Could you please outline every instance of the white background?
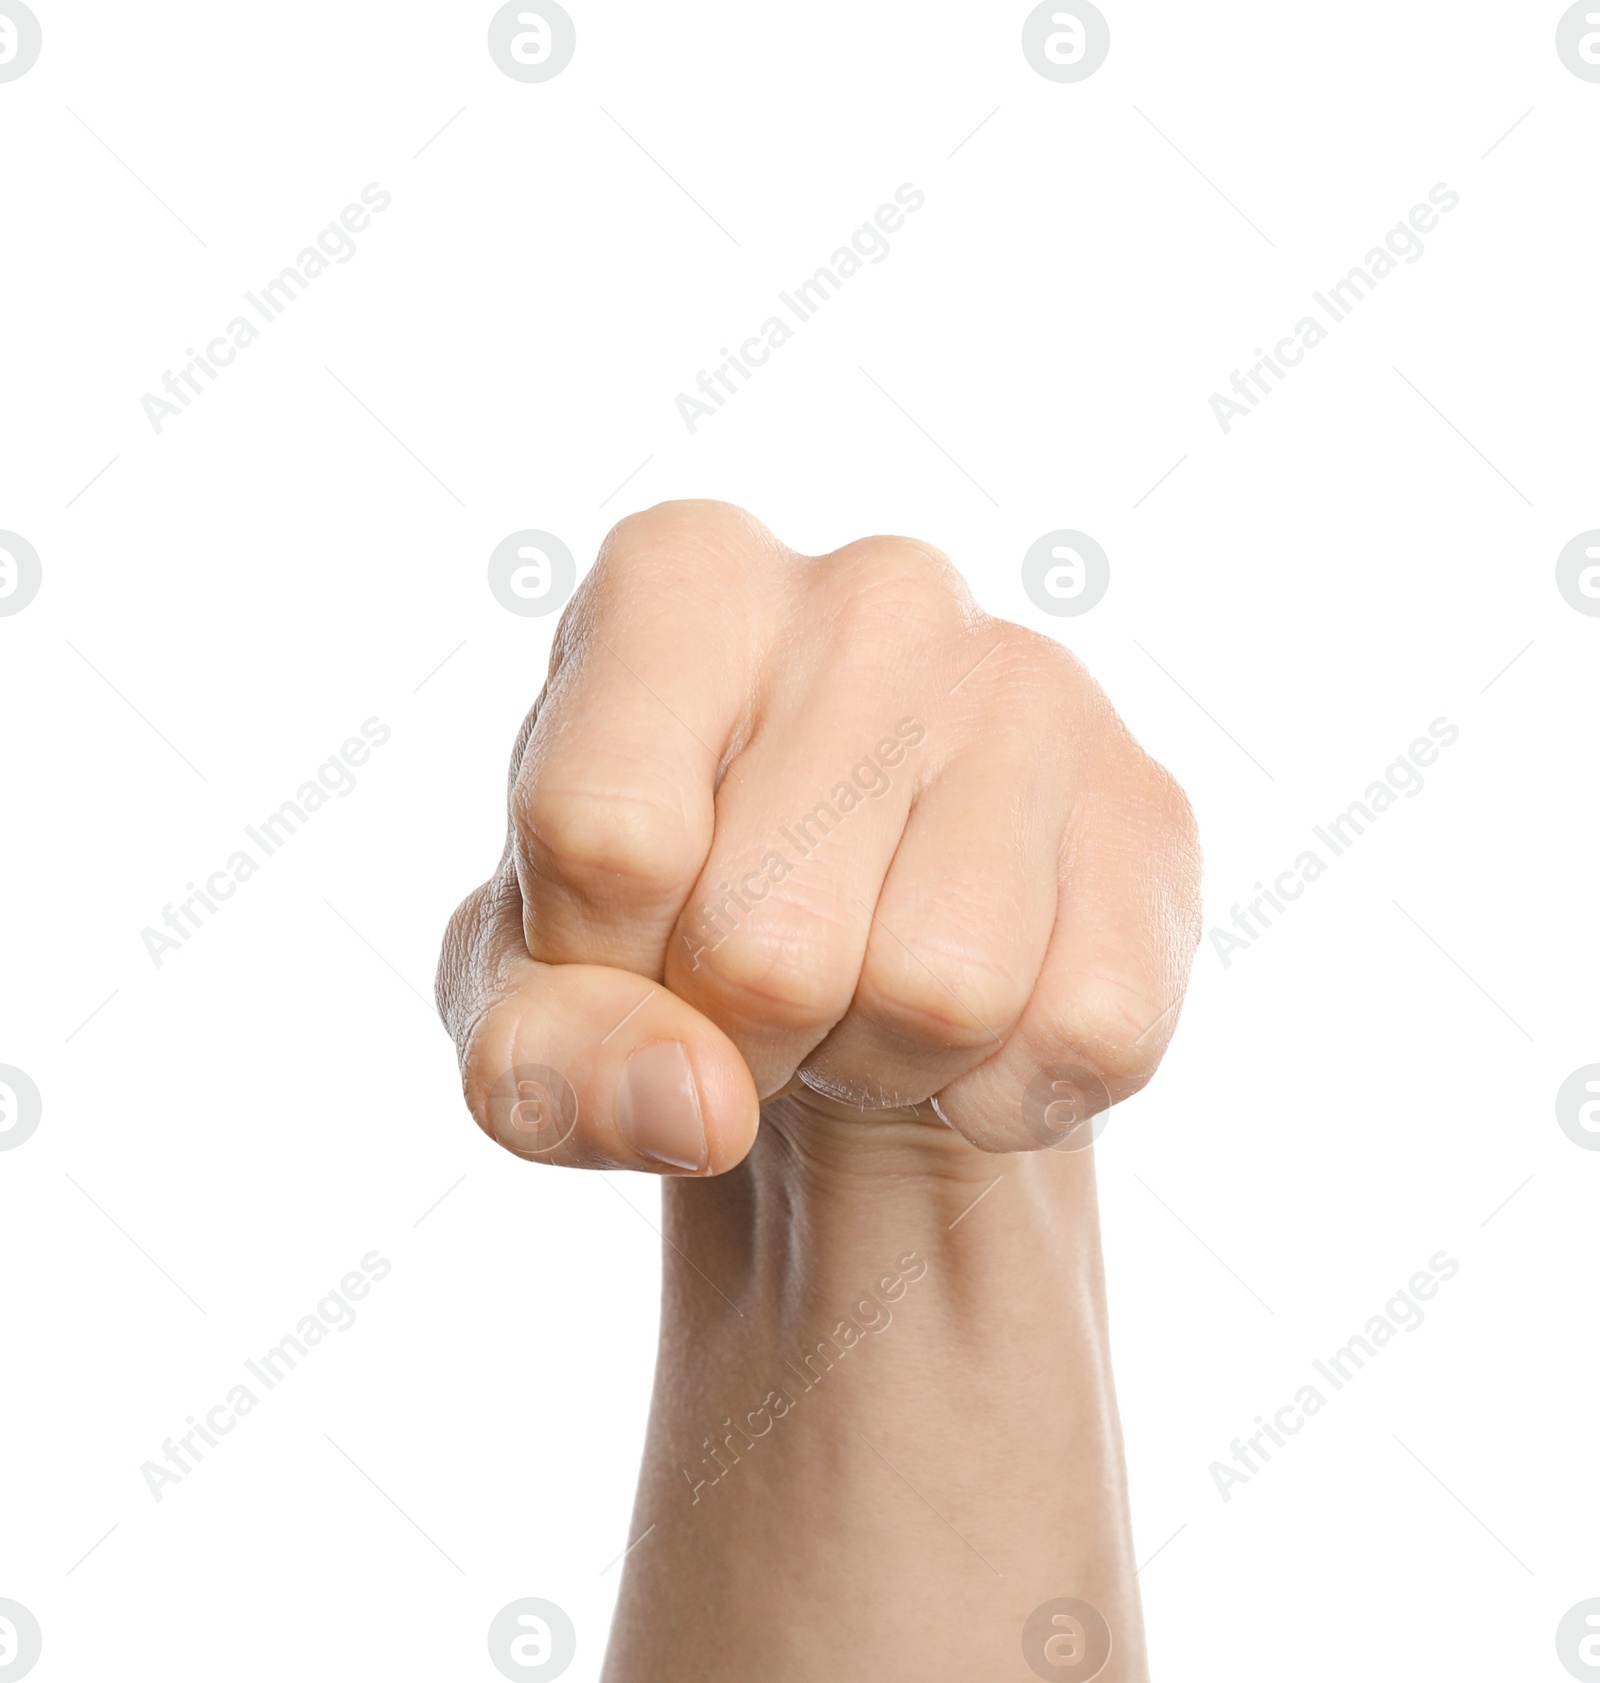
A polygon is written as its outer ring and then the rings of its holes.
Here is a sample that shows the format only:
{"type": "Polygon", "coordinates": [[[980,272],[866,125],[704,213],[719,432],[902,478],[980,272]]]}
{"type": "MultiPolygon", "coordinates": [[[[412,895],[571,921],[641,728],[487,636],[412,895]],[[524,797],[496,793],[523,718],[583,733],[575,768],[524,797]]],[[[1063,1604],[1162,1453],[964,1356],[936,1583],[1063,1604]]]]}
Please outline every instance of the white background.
{"type": "Polygon", "coordinates": [[[616,517],[670,496],[736,500],[804,551],[898,530],[946,548],[986,608],[1069,641],[1198,808],[1214,927],[1443,715],[1461,739],[1272,930],[1226,968],[1208,941],[1168,1064],[1099,1145],[1118,1375],[1156,1676],[1557,1678],[1556,1621],[1600,1586],[1594,1543],[1595,1219],[1600,1163],[1556,1127],[1556,1087],[1599,1055],[1595,760],[1600,630],[1556,592],[1556,553],[1599,520],[1594,162],[1600,94],[1555,55],[1556,5],[1116,3],[1105,67],[1074,86],[1045,81],[1022,58],[1022,6],[572,4],[577,57],[539,86],[502,76],[484,46],[491,6],[132,7],[37,0],[45,51],[0,97],[5,217],[1,520],[40,551],[44,587],[0,632],[4,812],[0,1057],[39,1083],[43,1125],[0,1163],[0,1587],[44,1627],[39,1678],[489,1677],[487,1623],[513,1597],[554,1599],[578,1626],[577,1680],[596,1677],[626,1533],[653,1356],[658,1271],[653,1182],[528,1167],[488,1144],[460,1107],[452,1051],[427,1002],[442,924],[499,852],[506,754],[539,684],[555,619],[514,618],[487,591],[488,552],[518,527],[557,532],[585,566],[616,517]],[[739,397],[690,436],[672,401],[908,181],[928,203],[739,397]],[[394,1269],[337,1333],[157,1505],[139,1470],[375,1247],[394,1269]],[[139,403],[372,181],[394,200],[330,271],[159,436],[139,403]],[[1441,1248],[1461,1272],[1261,1475],[1223,1501],[1208,1470],[1441,1248]],[[394,731],[359,777],[157,970],[139,937],[372,715],[394,731]],[[1288,380],[1225,437],[1207,402],[1442,181],[1461,203],[1288,380]],[[1077,620],[1041,614],[1019,584],[1023,550],[1058,526],[1091,532],[1112,558],[1106,599],[1077,620]]]}

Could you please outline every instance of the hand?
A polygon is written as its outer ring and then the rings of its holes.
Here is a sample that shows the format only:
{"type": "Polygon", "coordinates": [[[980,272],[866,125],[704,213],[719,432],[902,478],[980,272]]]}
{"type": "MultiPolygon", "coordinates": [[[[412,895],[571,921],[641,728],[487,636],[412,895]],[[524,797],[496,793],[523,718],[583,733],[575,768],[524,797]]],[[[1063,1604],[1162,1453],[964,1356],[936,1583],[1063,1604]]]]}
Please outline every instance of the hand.
{"type": "Polygon", "coordinates": [[[454,914],[436,982],[441,1011],[457,1042],[468,1106],[490,1135],[518,1154],[567,1165],[715,1176],[741,1162],[754,1141],[761,1102],[794,1092],[832,1116],[912,1112],[990,1152],[1039,1149],[1149,1080],[1171,1034],[1198,934],[1198,850],[1189,805],[1169,775],[1138,747],[1084,668],[1053,640],[980,613],[946,557],[906,538],[867,537],[819,559],[790,552],[750,516],[725,504],[680,501],[626,519],[612,533],[557,631],[546,688],[524,725],[511,758],[508,835],[499,871],[454,914]],[[1049,1111],[1052,1066],[1067,1065],[1072,1109],[1049,1111]]]}

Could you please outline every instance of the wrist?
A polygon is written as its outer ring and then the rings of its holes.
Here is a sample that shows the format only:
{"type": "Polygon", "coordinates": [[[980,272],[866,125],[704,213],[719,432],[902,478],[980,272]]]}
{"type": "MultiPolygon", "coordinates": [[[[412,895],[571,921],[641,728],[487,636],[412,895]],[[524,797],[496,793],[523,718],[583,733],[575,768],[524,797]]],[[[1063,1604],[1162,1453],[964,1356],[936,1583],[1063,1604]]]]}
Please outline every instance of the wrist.
{"type": "MultiPolygon", "coordinates": [[[[756,1146],[741,1167],[721,1177],[665,1182],[663,1342],[634,1534],[656,1527],[672,1548],[642,1547],[630,1560],[628,1605],[651,1603],[674,1569],[698,1572],[730,1656],[726,1672],[700,1666],[684,1676],[749,1676],[776,1638],[760,1612],[778,1582],[801,1609],[784,1674],[847,1682],[895,1674],[904,1646],[860,1598],[886,1559],[911,1580],[937,1585],[945,1615],[936,1655],[954,1674],[977,1675],[1018,1644],[1025,1619],[1052,1596],[1087,1599],[1115,1630],[1119,1655],[1106,1683],[1143,1678],[1142,1645],[1111,1379],[1090,1151],[990,1156],[916,1117],[862,1117],[786,1100],[766,1106],[756,1146]]],[[[615,1676],[662,1652],[660,1627],[621,1615],[615,1676]]]]}
{"type": "MultiPolygon", "coordinates": [[[[1079,1455],[1111,1466],[1121,1452],[1100,1404],[1112,1385],[1091,1152],[1044,1151],[1003,1158],[980,1152],[935,1122],[836,1115],[787,1101],[767,1107],[756,1146],[740,1169],[716,1179],[665,1183],[663,1347],[676,1403],[698,1400],[674,1420],[674,1449],[690,1448],[748,1393],[759,1401],[773,1390],[809,1398],[825,1373],[850,1372],[859,1407],[833,1421],[845,1433],[874,1417],[918,1423],[990,1466],[990,1477],[1003,1484],[1010,1451],[1001,1440],[1026,1420],[1072,1421],[1079,1455]],[[980,1421],[990,1421],[1000,1439],[986,1444],[980,1421]]],[[[829,1378],[829,1407],[805,1409],[820,1430],[840,1397],[839,1380],[829,1378]]]]}
{"type": "Polygon", "coordinates": [[[709,1273],[713,1264],[729,1277],[713,1276],[731,1297],[736,1287],[762,1301],[854,1291],[872,1270],[913,1252],[956,1291],[952,1310],[1010,1296],[1011,1310],[1022,1312],[1053,1281],[1068,1289],[1100,1284],[1099,1239],[1092,1152],[1051,1150],[1003,1155],[982,1152],[940,1121],[930,1108],[868,1115],[803,1093],[767,1103],[756,1143],[740,1168],[715,1180],[670,1180],[663,1188],[668,1237],[683,1253],[667,1252],[668,1273],[690,1258],[709,1273]]]}

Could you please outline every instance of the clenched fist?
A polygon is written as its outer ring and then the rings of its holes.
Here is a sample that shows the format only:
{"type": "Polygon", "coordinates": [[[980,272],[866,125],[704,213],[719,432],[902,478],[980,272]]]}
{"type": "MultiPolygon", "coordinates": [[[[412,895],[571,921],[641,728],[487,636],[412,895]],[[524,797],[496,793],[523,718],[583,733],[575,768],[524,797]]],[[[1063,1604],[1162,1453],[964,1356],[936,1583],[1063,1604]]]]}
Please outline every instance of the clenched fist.
{"type": "Polygon", "coordinates": [[[519,1155],[569,1165],[713,1176],[738,1164],[753,1145],[762,1102],[794,1092],[829,1117],[913,1116],[995,1153],[1060,1142],[1050,1094],[1071,1087],[1070,1124],[1147,1081],[1170,1036],[1198,932],[1198,853],[1190,807],[1170,776],[1138,747],[1083,667],[1054,641],[979,612],[948,559],[920,542],[874,536],[816,558],[791,552],[748,514],[723,504],[680,501],[622,521],[560,623],[546,685],[511,756],[508,834],[499,870],[455,912],[436,984],[442,1013],[457,1042],[468,1106],[490,1135],[519,1155]]]}

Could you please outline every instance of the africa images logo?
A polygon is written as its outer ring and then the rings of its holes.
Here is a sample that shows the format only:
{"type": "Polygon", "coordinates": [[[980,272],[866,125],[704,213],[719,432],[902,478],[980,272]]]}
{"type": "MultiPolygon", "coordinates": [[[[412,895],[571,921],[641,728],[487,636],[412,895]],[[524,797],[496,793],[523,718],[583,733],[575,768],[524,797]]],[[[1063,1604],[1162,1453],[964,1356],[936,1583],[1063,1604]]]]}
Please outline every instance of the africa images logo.
{"type": "Polygon", "coordinates": [[[0,617],[17,614],[27,607],[35,597],[42,581],[42,569],[38,551],[18,533],[0,530],[0,617]]]}
{"type": "Polygon", "coordinates": [[[16,80],[27,73],[38,59],[42,43],[41,29],[36,16],[21,0],[0,0],[0,83],[16,80]]]}
{"type": "Polygon", "coordinates": [[[1563,64],[1573,75],[1590,82],[1600,82],[1600,4],[1595,0],[1581,0],[1564,13],[1558,23],[1556,35],[1557,52],[1563,64]]]}
{"type": "Polygon", "coordinates": [[[494,13],[488,29],[488,49],[493,62],[508,77],[528,84],[548,81],[561,73],[570,64],[576,49],[576,29],[571,16],[554,0],[513,0],[494,13]]]}

